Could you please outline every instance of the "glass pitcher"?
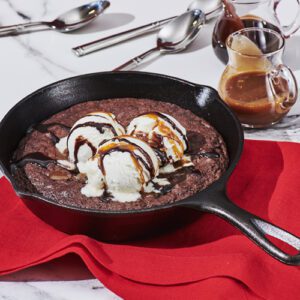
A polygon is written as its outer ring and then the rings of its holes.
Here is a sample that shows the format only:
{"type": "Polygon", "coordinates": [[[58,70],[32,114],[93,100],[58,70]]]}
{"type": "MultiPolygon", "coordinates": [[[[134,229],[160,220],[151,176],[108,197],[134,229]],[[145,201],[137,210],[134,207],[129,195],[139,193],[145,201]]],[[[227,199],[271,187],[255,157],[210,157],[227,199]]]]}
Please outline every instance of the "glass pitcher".
{"type": "Polygon", "coordinates": [[[244,127],[255,128],[260,128],[267,127],[276,123],[285,116],[296,101],[298,92],[297,85],[294,75],[288,67],[282,64],[282,57],[285,41],[281,34],[269,29],[259,28],[247,28],[238,31],[230,35],[227,40],[226,44],[229,56],[229,62],[221,78],[219,85],[219,93],[221,97],[234,111],[244,127]]]}
{"type": "MultiPolygon", "coordinates": [[[[278,4],[283,0],[222,0],[224,8],[223,12],[217,20],[213,31],[212,44],[216,56],[225,64],[228,62],[228,55],[225,43],[228,36],[235,31],[245,28],[251,27],[266,28],[274,30],[282,34],[285,39],[289,37],[299,29],[300,25],[300,1],[296,0],[298,5],[298,11],[294,20],[287,26],[282,26],[277,16],[277,12],[278,4]]],[[[288,2],[293,0],[289,0],[288,2]]]]}

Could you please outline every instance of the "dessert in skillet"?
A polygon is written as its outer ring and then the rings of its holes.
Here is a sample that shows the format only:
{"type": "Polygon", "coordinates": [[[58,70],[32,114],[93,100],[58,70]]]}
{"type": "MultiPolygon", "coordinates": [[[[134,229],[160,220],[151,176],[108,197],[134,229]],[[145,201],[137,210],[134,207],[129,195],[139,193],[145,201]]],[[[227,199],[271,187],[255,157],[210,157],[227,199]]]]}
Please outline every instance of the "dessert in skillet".
{"type": "Polygon", "coordinates": [[[29,191],[40,194],[55,202],[79,207],[106,210],[138,209],[169,203],[183,199],[205,188],[218,179],[226,169],[228,162],[228,157],[225,144],[219,133],[208,123],[188,110],[181,108],[174,104],[145,99],[122,98],[82,103],[71,107],[28,129],[27,135],[23,138],[14,154],[12,169],[15,179],[29,191]]]}

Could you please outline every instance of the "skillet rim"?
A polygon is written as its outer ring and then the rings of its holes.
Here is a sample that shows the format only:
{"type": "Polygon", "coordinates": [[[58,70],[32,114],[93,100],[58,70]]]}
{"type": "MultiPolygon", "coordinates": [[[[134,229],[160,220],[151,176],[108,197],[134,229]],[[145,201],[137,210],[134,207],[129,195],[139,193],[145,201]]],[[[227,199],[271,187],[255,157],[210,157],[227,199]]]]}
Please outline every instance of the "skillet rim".
{"type": "Polygon", "coordinates": [[[61,209],[69,210],[70,212],[77,213],[95,215],[128,215],[148,213],[160,210],[169,209],[180,206],[185,206],[185,202],[197,196],[206,191],[216,189],[220,184],[222,188],[226,185],[227,181],[240,159],[244,143],[244,135],[242,127],[239,121],[226,103],[222,101],[216,89],[210,86],[194,83],[180,78],[158,73],[134,71],[124,71],[120,72],[112,71],[106,71],[104,72],[96,72],[69,77],[49,84],[38,89],[26,96],[14,105],[6,114],[0,122],[0,132],[6,121],[14,112],[17,108],[37,94],[42,92],[47,89],[56,87],[64,82],[80,78],[87,78],[95,76],[118,74],[118,75],[125,76],[129,74],[140,76],[152,76],[174,81],[195,88],[204,87],[213,91],[216,97],[214,101],[216,101],[223,107],[233,120],[237,129],[239,144],[236,154],[231,160],[229,166],[219,179],[204,189],[188,197],[172,203],[169,203],[148,208],[125,210],[104,210],[84,208],[58,203],[48,198],[41,195],[22,191],[18,186],[11,173],[4,165],[0,159],[0,169],[11,184],[15,192],[21,199],[25,198],[31,201],[41,201],[61,209]]]}

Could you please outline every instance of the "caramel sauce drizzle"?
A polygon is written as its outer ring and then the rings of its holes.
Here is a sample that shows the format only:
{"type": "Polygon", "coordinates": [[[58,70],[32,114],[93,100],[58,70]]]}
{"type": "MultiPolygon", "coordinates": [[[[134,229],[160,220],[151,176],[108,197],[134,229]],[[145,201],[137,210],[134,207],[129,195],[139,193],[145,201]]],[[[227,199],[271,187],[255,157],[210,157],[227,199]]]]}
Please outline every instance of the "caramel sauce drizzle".
{"type": "MultiPolygon", "coordinates": [[[[152,112],[146,115],[149,115],[147,116],[155,120],[156,124],[154,128],[158,128],[161,133],[162,131],[162,135],[168,137],[169,139],[177,141],[180,145],[182,149],[183,152],[184,150],[184,145],[183,143],[173,131],[167,126],[166,126],[162,120],[163,120],[170,124],[173,129],[177,131],[183,136],[182,133],[176,125],[168,118],[160,113],[156,112],[152,112]]],[[[178,153],[179,151],[175,145],[176,149],[176,152],[174,153],[178,153]]]]}
{"type": "Polygon", "coordinates": [[[138,171],[142,185],[144,185],[146,181],[145,179],[142,164],[154,178],[155,174],[155,169],[151,158],[147,152],[139,146],[130,141],[126,139],[126,136],[116,137],[116,138],[112,139],[111,143],[110,143],[99,148],[97,155],[99,156],[99,167],[103,175],[107,174],[106,173],[103,162],[105,156],[111,153],[116,151],[121,152],[125,152],[129,153],[136,169],[138,171]],[[146,158],[146,162],[142,157],[138,155],[135,151],[139,151],[146,158]]]}
{"type": "Polygon", "coordinates": [[[143,169],[140,163],[141,160],[145,166],[147,166],[143,161],[141,157],[138,156],[133,152],[138,148],[131,144],[120,143],[122,144],[113,143],[111,144],[106,145],[108,146],[103,147],[98,151],[99,157],[99,167],[102,172],[103,175],[107,174],[106,173],[105,168],[103,163],[104,161],[104,157],[109,154],[116,151],[121,152],[125,152],[129,153],[132,160],[137,171],[138,171],[142,186],[146,183],[145,178],[143,173],[143,169]]]}
{"type": "Polygon", "coordinates": [[[140,159],[144,165],[147,170],[151,175],[153,178],[156,174],[155,173],[155,168],[152,160],[150,156],[143,148],[136,144],[132,142],[127,140],[126,137],[128,137],[133,138],[130,136],[126,136],[124,135],[114,139],[118,139],[119,141],[127,143],[133,145],[136,149],[137,150],[141,152],[146,159],[146,162],[141,156],[140,159]]]}
{"type": "MultiPolygon", "coordinates": [[[[188,147],[188,143],[186,135],[182,131],[173,121],[163,114],[158,112],[152,112],[145,114],[150,118],[155,119],[155,124],[154,128],[158,128],[162,134],[160,135],[154,133],[152,139],[150,139],[146,136],[142,134],[136,133],[136,129],[131,133],[136,135],[137,137],[141,137],[144,141],[147,137],[147,142],[154,148],[163,148],[162,141],[164,136],[168,137],[170,142],[172,145],[172,149],[179,158],[184,152],[185,145],[178,137],[169,127],[164,124],[164,121],[168,123],[171,127],[181,135],[187,147],[188,147]],[[176,142],[180,145],[181,149],[178,149],[176,142]]],[[[165,157],[162,161],[166,161],[165,157]]],[[[160,158],[162,156],[158,153],[160,158]]]]}
{"type": "MultiPolygon", "coordinates": [[[[143,187],[146,181],[143,170],[143,166],[147,169],[152,176],[155,177],[155,168],[152,160],[150,156],[143,148],[127,139],[129,136],[123,135],[112,139],[110,144],[100,147],[99,152],[88,140],[81,136],[76,139],[75,146],[75,154],[76,164],[78,161],[78,153],[81,146],[87,144],[90,148],[94,156],[99,158],[99,167],[104,175],[106,174],[103,162],[105,156],[115,151],[128,152],[139,175],[143,187]],[[143,156],[138,155],[136,152],[140,152],[143,156]]],[[[188,146],[187,138],[176,124],[166,116],[157,112],[152,112],[147,115],[156,121],[156,125],[162,133],[169,137],[174,153],[180,157],[181,153],[176,144],[178,142],[184,152],[184,145],[177,135],[175,135],[169,127],[165,125],[162,119],[169,123],[175,131],[176,130],[183,137],[186,144],[188,146]]],[[[24,167],[29,163],[37,164],[46,169],[50,163],[57,164],[57,161],[39,152],[35,152],[26,155],[17,161],[13,162],[11,166],[12,171],[24,167]]],[[[41,133],[47,134],[55,145],[60,139],[53,133],[49,129],[52,127],[59,126],[69,131],[71,128],[63,124],[57,123],[51,123],[47,124],[40,124],[30,127],[27,132],[29,134],[35,130],[41,133]]],[[[87,122],[74,127],[69,134],[69,137],[76,128],[91,126],[96,128],[100,133],[104,133],[104,129],[108,128],[116,135],[118,134],[112,124],[91,122],[87,122]]],[[[150,146],[152,146],[162,161],[166,161],[167,159],[164,152],[159,149],[158,145],[162,146],[163,136],[153,133],[153,141],[149,141],[150,146]]],[[[204,152],[198,151],[190,155],[198,155],[204,157],[215,159],[219,158],[220,154],[216,152],[204,152]]],[[[145,141],[147,137],[145,134],[137,132],[135,136],[145,141]]],[[[162,193],[168,192],[173,184],[165,187],[160,187],[162,193]]],[[[104,198],[110,199],[111,197],[105,184],[104,198]]],[[[178,166],[184,162],[179,161],[173,165],[178,166]]],[[[88,115],[94,115],[92,113],[88,115]]],[[[135,129],[132,133],[135,133],[135,129]]]]}
{"type": "MultiPolygon", "coordinates": [[[[169,123],[175,131],[179,132],[179,133],[182,137],[185,142],[185,143],[188,148],[188,141],[186,136],[178,126],[169,118],[165,115],[159,112],[156,112],[152,113],[149,114],[155,114],[161,118],[162,119],[169,123]]],[[[183,148],[184,150],[184,147],[183,148]]]]}

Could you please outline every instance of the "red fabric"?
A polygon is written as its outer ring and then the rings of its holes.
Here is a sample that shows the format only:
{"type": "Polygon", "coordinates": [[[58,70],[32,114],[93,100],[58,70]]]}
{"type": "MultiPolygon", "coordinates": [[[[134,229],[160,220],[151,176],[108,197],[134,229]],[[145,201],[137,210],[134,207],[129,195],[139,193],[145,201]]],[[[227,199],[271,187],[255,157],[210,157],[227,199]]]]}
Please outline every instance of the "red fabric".
{"type": "MultiPolygon", "coordinates": [[[[91,272],[110,289],[125,299],[299,299],[300,268],[287,266],[275,260],[265,253],[230,225],[214,216],[206,214],[193,223],[170,234],[147,240],[124,245],[115,245],[99,242],[85,236],[75,235],[71,236],[53,229],[30,212],[14,193],[10,185],[5,179],[0,179],[0,275],[10,273],[72,253],[79,255],[91,272]]],[[[276,142],[246,141],[242,158],[228,185],[228,192],[232,200],[242,207],[300,236],[300,203],[299,199],[300,191],[299,177],[300,171],[300,144],[276,142]]]]}

